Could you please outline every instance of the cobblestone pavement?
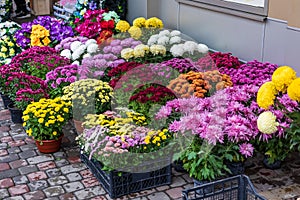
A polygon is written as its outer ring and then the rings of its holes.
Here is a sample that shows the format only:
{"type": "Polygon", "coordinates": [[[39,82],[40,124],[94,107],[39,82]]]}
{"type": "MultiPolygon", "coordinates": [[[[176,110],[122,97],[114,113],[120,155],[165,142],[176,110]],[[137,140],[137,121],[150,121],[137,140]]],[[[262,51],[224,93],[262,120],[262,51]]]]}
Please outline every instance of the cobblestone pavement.
{"type": "MultiPolygon", "coordinates": [[[[79,149],[75,142],[76,133],[70,124],[66,128],[61,150],[53,154],[45,154],[39,153],[33,140],[26,135],[21,124],[13,124],[10,119],[10,115],[9,111],[4,109],[0,100],[0,200],[33,200],[37,199],[54,200],[82,199],[103,200],[111,199],[101,186],[95,177],[81,161],[79,155],[79,149]]],[[[258,191],[266,197],[273,200],[290,199],[297,199],[300,195],[300,156],[298,154],[284,163],[280,170],[270,170],[263,168],[257,158],[249,162],[246,172],[250,177],[258,191]]],[[[131,199],[156,200],[181,199],[181,193],[183,189],[193,187],[192,180],[186,173],[180,173],[172,169],[172,184],[155,188],[126,196],[119,199],[131,199]]]]}

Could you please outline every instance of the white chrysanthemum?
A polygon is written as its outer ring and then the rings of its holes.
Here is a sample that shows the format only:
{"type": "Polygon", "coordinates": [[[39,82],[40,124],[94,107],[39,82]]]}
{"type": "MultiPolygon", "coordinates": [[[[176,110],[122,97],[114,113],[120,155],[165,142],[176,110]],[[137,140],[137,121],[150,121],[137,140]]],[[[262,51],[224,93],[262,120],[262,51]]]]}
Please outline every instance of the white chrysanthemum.
{"type": "Polygon", "coordinates": [[[0,15],[4,16],[6,14],[6,10],[3,8],[1,8],[0,11],[0,15]]]}
{"type": "Polygon", "coordinates": [[[150,37],[147,43],[147,45],[151,46],[152,45],[156,44],[157,40],[157,38],[152,37],[154,38],[150,37]]]}
{"type": "Polygon", "coordinates": [[[159,37],[157,41],[157,44],[160,45],[165,45],[169,43],[169,37],[164,35],[164,36],[159,37]]]}
{"type": "Polygon", "coordinates": [[[85,45],[83,45],[79,46],[73,53],[72,56],[72,60],[76,60],[80,58],[85,51],[86,47],[85,45]]]}
{"type": "Polygon", "coordinates": [[[168,36],[166,37],[170,36],[170,31],[168,30],[162,30],[164,31],[160,31],[158,35],[161,37],[164,36],[168,36]]]}
{"type": "Polygon", "coordinates": [[[156,44],[157,40],[158,40],[159,36],[158,34],[153,34],[155,35],[150,36],[149,40],[148,39],[148,45],[151,46],[153,44],[156,44]],[[149,42],[149,41],[150,39],[151,43],[150,45],[149,42]]]}
{"type": "Polygon", "coordinates": [[[87,53],[88,54],[84,54],[83,57],[84,58],[92,57],[91,56],[91,54],[87,53]]]}
{"type": "Polygon", "coordinates": [[[75,41],[71,43],[70,48],[72,52],[74,52],[83,44],[79,41],[75,41]]]}
{"type": "Polygon", "coordinates": [[[89,46],[91,44],[97,44],[97,41],[94,39],[88,39],[85,43],[86,46],[89,46]]]}
{"type": "Polygon", "coordinates": [[[121,57],[125,59],[126,60],[128,60],[134,56],[134,50],[131,48],[126,48],[122,50],[121,53],[121,57]]]}
{"type": "Polygon", "coordinates": [[[272,134],[274,133],[279,129],[276,127],[280,125],[278,124],[280,123],[276,122],[276,117],[271,111],[267,111],[260,114],[257,120],[257,124],[259,131],[265,134],[272,134]]]}
{"type": "Polygon", "coordinates": [[[76,64],[77,65],[78,65],[79,67],[80,63],[79,61],[75,61],[71,63],[73,64],[72,65],[76,64]]]}
{"type": "Polygon", "coordinates": [[[93,54],[91,53],[96,53],[98,49],[98,44],[93,43],[89,45],[88,44],[87,51],[88,53],[93,54]]]}
{"type": "Polygon", "coordinates": [[[72,57],[71,51],[68,49],[64,49],[60,54],[60,55],[65,57],[69,59],[73,58],[72,57]]]}
{"type": "Polygon", "coordinates": [[[183,55],[184,53],[184,47],[183,49],[184,44],[175,44],[177,45],[173,45],[170,50],[170,51],[174,57],[179,57],[183,55]]]}
{"type": "Polygon", "coordinates": [[[172,44],[179,44],[181,41],[181,37],[179,36],[173,36],[172,38],[171,36],[169,43],[172,44]]]}
{"type": "Polygon", "coordinates": [[[134,57],[136,58],[140,57],[144,57],[146,52],[147,53],[148,53],[150,48],[149,47],[148,45],[141,44],[137,45],[134,49],[134,57]]]}
{"type": "Polygon", "coordinates": [[[176,36],[180,36],[181,34],[181,32],[177,30],[174,30],[170,33],[171,37],[176,36]]]}
{"type": "Polygon", "coordinates": [[[166,53],[166,47],[162,45],[152,45],[150,48],[150,52],[154,55],[165,55],[166,53]]]}
{"type": "Polygon", "coordinates": [[[186,41],[184,44],[184,51],[189,53],[192,54],[197,50],[198,52],[198,44],[196,42],[192,41],[186,41]]]}
{"type": "Polygon", "coordinates": [[[198,44],[198,50],[199,52],[204,54],[208,53],[209,49],[207,45],[203,44],[198,44]]]}

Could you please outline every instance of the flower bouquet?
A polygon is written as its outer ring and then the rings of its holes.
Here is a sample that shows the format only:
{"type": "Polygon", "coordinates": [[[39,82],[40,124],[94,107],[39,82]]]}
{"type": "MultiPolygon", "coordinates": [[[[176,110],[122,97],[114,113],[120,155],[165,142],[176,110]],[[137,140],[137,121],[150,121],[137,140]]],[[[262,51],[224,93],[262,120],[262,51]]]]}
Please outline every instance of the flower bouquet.
{"type": "Polygon", "coordinates": [[[59,150],[60,144],[63,134],[63,127],[70,117],[70,113],[71,103],[63,101],[60,97],[53,99],[47,99],[43,98],[36,102],[31,102],[23,113],[23,122],[24,120],[23,126],[26,132],[29,136],[33,137],[40,151],[44,153],[51,153],[59,150]]]}
{"type": "Polygon", "coordinates": [[[78,65],[74,64],[70,65],[67,65],[55,68],[55,69],[51,71],[46,74],[46,79],[45,81],[50,89],[49,94],[50,98],[54,98],[59,97],[63,95],[63,87],[67,86],[76,81],[77,80],[78,70],[78,65]]]}
{"type": "Polygon", "coordinates": [[[67,86],[63,87],[63,94],[62,99],[72,102],[72,106],[73,118],[77,120],[82,121],[87,114],[99,114],[104,112],[110,109],[110,103],[113,93],[113,91],[109,84],[100,80],[94,79],[81,79],[83,80],[76,81],[67,86]]]}
{"type": "Polygon", "coordinates": [[[14,57],[11,62],[19,64],[22,71],[26,72],[26,74],[39,77],[39,78],[46,79],[46,74],[50,71],[60,66],[70,65],[70,60],[64,57],[60,56],[58,52],[54,49],[49,47],[31,47],[14,57]]]}
{"type": "Polygon", "coordinates": [[[257,125],[262,134],[260,139],[264,142],[259,142],[259,146],[268,158],[268,163],[271,164],[278,160],[280,161],[284,160],[289,153],[296,150],[300,151],[300,139],[299,132],[300,126],[299,122],[300,116],[299,103],[300,99],[299,90],[299,78],[296,77],[296,72],[291,67],[285,66],[281,66],[275,70],[270,81],[264,83],[259,89],[257,96],[257,102],[260,107],[266,110],[265,112],[261,113],[257,121],[257,125]]]}
{"type": "MultiPolygon", "coordinates": [[[[76,2],[75,6],[76,10],[73,14],[72,18],[78,19],[78,20],[82,19],[87,10],[95,10],[101,7],[100,2],[95,0],[76,0],[76,2]]],[[[73,21],[72,20],[70,21],[71,25],[73,25],[73,21]]]]}
{"type": "Polygon", "coordinates": [[[61,40],[74,35],[72,27],[67,25],[64,21],[48,16],[39,16],[31,22],[21,24],[22,29],[18,30],[15,35],[17,44],[24,49],[26,49],[32,46],[48,46],[53,47],[58,44],[61,40]]]}
{"type": "Polygon", "coordinates": [[[10,19],[10,15],[12,7],[12,1],[8,0],[2,0],[0,3],[0,22],[5,22],[10,19]]]}
{"type": "Polygon", "coordinates": [[[21,28],[17,23],[13,22],[5,21],[7,22],[0,23],[0,47],[1,45],[0,54],[0,64],[6,64],[10,62],[12,57],[21,52],[21,48],[17,45],[14,36],[15,32],[21,28]]]}

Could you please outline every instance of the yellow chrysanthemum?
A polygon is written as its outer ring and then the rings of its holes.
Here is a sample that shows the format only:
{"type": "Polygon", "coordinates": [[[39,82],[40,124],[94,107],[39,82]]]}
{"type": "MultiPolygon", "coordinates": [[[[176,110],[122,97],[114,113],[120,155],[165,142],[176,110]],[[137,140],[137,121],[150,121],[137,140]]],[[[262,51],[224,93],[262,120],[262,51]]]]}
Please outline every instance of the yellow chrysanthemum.
{"type": "Polygon", "coordinates": [[[163,24],[162,20],[160,20],[160,19],[156,17],[152,17],[152,18],[147,19],[145,23],[146,28],[163,28],[164,25],[163,24]]]}
{"type": "Polygon", "coordinates": [[[44,118],[39,118],[38,121],[40,124],[44,122],[44,118]]]}
{"type": "Polygon", "coordinates": [[[259,106],[260,107],[266,109],[267,109],[274,104],[274,100],[276,97],[277,91],[273,82],[265,82],[259,89],[257,95],[257,102],[259,106]]]}
{"type": "Polygon", "coordinates": [[[300,102],[300,78],[298,78],[294,80],[289,86],[287,90],[287,93],[290,98],[290,99],[300,102]]]}
{"type": "Polygon", "coordinates": [[[117,30],[121,32],[125,32],[130,28],[130,24],[126,21],[125,20],[121,20],[117,23],[116,27],[116,31],[117,30]]]}
{"type": "Polygon", "coordinates": [[[48,46],[51,42],[52,41],[48,38],[50,37],[45,37],[42,41],[45,46],[48,46]]]}
{"type": "Polygon", "coordinates": [[[131,48],[126,48],[122,50],[121,53],[121,57],[126,60],[128,60],[133,57],[134,57],[134,50],[131,48]]]}
{"type": "Polygon", "coordinates": [[[145,27],[145,25],[146,19],[143,17],[138,17],[140,18],[136,18],[133,22],[133,26],[139,27],[142,28],[140,27],[145,27]]]}
{"type": "Polygon", "coordinates": [[[282,66],[278,68],[274,71],[274,72],[272,76],[272,82],[273,82],[275,86],[278,91],[286,93],[287,87],[291,84],[294,79],[296,79],[296,74],[295,70],[288,66],[282,66]]]}
{"type": "Polygon", "coordinates": [[[276,117],[272,112],[268,111],[267,111],[260,114],[257,120],[257,124],[259,131],[265,134],[270,134],[274,133],[279,129],[276,127],[280,125],[278,124],[280,123],[276,122],[276,117]]]}
{"type": "Polygon", "coordinates": [[[138,39],[142,36],[142,32],[141,28],[134,26],[133,26],[129,28],[128,32],[132,38],[137,39],[138,39]]]}

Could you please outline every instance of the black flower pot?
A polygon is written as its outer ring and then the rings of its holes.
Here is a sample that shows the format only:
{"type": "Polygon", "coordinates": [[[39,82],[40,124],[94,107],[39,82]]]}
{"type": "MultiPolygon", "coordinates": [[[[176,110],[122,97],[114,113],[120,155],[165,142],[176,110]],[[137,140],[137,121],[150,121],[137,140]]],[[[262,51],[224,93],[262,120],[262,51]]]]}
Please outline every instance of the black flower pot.
{"type": "Polygon", "coordinates": [[[273,169],[271,170],[278,169],[281,167],[281,161],[279,160],[277,160],[273,163],[269,163],[268,161],[269,161],[267,156],[265,156],[263,160],[263,162],[264,166],[268,169],[273,169]]]}
{"type": "Polygon", "coordinates": [[[212,193],[213,191],[213,185],[209,185],[205,186],[204,184],[210,183],[210,181],[203,180],[199,180],[193,179],[194,183],[194,187],[198,187],[200,188],[196,190],[196,192],[198,195],[202,195],[212,193]]]}
{"type": "Polygon", "coordinates": [[[226,165],[231,172],[230,176],[231,175],[233,176],[237,175],[244,174],[245,169],[244,164],[243,162],[227,162],[226,165]]]}
{"type": "Polygon", "coordinates": [[[8,95],[1,94],[1,96],[4,106],[5,109],[7,109],[7,107],[10,103],[14,103],[13,102],[8,95]]]}
{"type": "Polygon", "coordinates": [[[11,114],[11,119],[13,123],[23,123],[22,117],[23,115],[23,111],[15,107],[13,103],[11,103],[7,106],[11,114]]]}
{"type": "Polygon", "coordinates": [[[187,172],[183,167],[183,162],[181,160],[177,160],[173,162],[172,166],[173,166],[175,171],[183,173],[187,172]]]}

